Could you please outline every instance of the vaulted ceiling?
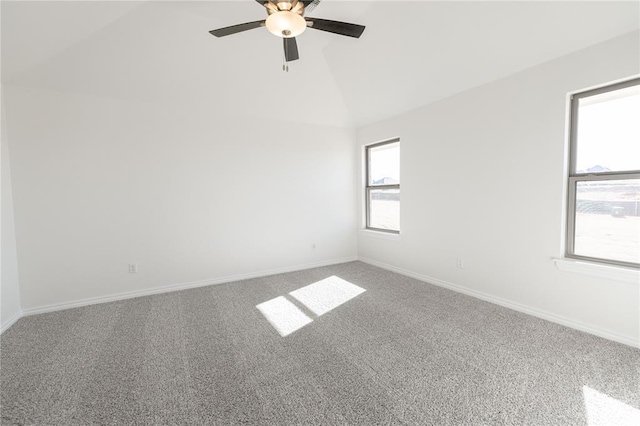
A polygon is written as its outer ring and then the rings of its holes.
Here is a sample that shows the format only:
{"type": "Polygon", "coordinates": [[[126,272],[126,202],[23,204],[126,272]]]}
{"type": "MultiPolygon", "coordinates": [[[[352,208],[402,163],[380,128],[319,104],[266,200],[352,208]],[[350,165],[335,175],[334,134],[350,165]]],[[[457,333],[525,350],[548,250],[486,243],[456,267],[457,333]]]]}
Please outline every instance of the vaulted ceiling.
{"type": "Polygon", "coordinates": [[[469,2],[451,1],[353,1],[325,0],[309,15],[362,24],[368,27],[359,40],[310,29],[297,38],[301,60],[291,63],[289,73],[282,72],[282,41],[262,28],[218,39],[207,33],[212,29],[266,18],[264,8],[252,0],[228,1],[162,1],[140,2],[116,1],[2,1],[2,84],[150,102],[168,102],[206,108],[213,114],[239,114],[247,116],[271,116],[286,120],[340,126],[360,126],[403,112],[640,28],[639,1],[528,1],[469,2]]]}

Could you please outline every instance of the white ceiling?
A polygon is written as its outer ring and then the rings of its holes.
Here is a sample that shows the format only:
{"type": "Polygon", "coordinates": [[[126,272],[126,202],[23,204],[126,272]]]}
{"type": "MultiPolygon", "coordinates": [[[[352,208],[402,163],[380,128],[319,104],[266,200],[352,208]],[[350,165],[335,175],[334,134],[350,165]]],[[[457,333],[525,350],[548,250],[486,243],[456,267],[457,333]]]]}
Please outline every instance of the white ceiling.
{"type": "Polygon", "coordinates": [[[282,41],[261,28],[219,39],[207,33],[211,29],[265,18],[264,8],[252,0],[202,2],[50,1],[2,1],[2,83],[7,84],[149,102],[184,103],[210,109],[212,114],[229,113],[251,116],[268,115],[287,120],[341,126],[360,126],[403,112],[611,38],[640,28],[640,2],[518,1],[483,2],[438,1],[353,1],[325,0],[309,15],[367,25],[364,35],[358,40],[310,29],[297,38],[301,59],[291,64],[289,73],[282,72],[282,41]]]}

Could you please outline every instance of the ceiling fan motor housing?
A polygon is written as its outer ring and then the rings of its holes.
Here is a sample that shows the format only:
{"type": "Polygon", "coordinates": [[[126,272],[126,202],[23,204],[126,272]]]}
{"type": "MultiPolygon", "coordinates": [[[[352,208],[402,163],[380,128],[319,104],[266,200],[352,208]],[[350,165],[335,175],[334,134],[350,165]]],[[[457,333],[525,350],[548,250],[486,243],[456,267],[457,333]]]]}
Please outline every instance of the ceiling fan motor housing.
{"type": "Polygon", "coordinates": [[[306,8],[304,2],[300,1],[265,1],[263,3],[269,15],[283,11],[290,11],[299,15],[303,15],[306,8]]]}

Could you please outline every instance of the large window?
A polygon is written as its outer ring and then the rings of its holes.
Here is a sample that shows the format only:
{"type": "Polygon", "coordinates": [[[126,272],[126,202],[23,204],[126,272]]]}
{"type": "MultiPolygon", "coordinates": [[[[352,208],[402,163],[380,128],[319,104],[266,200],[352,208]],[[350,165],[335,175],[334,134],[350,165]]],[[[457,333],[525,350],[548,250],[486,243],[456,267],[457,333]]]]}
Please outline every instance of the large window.
{"type": "Polygon", "coordinates": [[[400,143],[398,139],[388,141],[366,146],[366,228],[375,230],[394,233],[400,233],[400,143]]]}
{"type": "Polygon", "coordinates": [[[576,258],[636,268],[640,267],[640,78],[573,95],[571,100],[570,153],[566,257],[576,258]]]}

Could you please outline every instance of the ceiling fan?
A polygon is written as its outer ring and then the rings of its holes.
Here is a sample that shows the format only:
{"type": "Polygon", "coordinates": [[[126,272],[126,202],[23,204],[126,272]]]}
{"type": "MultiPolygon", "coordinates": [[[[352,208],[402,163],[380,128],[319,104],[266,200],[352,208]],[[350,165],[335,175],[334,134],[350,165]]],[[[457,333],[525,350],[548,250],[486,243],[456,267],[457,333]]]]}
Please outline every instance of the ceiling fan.
{"type": "Polygon", "coordinates": [[[309,12],[319,4],[321,0],[304,1],[300,0],[255,0],[267,9],[268,16],[265,20],[255,21],[231,26],[209,31],[213,36],[222,37],[264,26],[273,34],[283,38],[285,62],[293,61],[299,59],[296,37],[304,32],[307,27],[340,35],[359,38],[366,26],[336,21],[309,17],[304,16],[305,12],[309,12]]]}

